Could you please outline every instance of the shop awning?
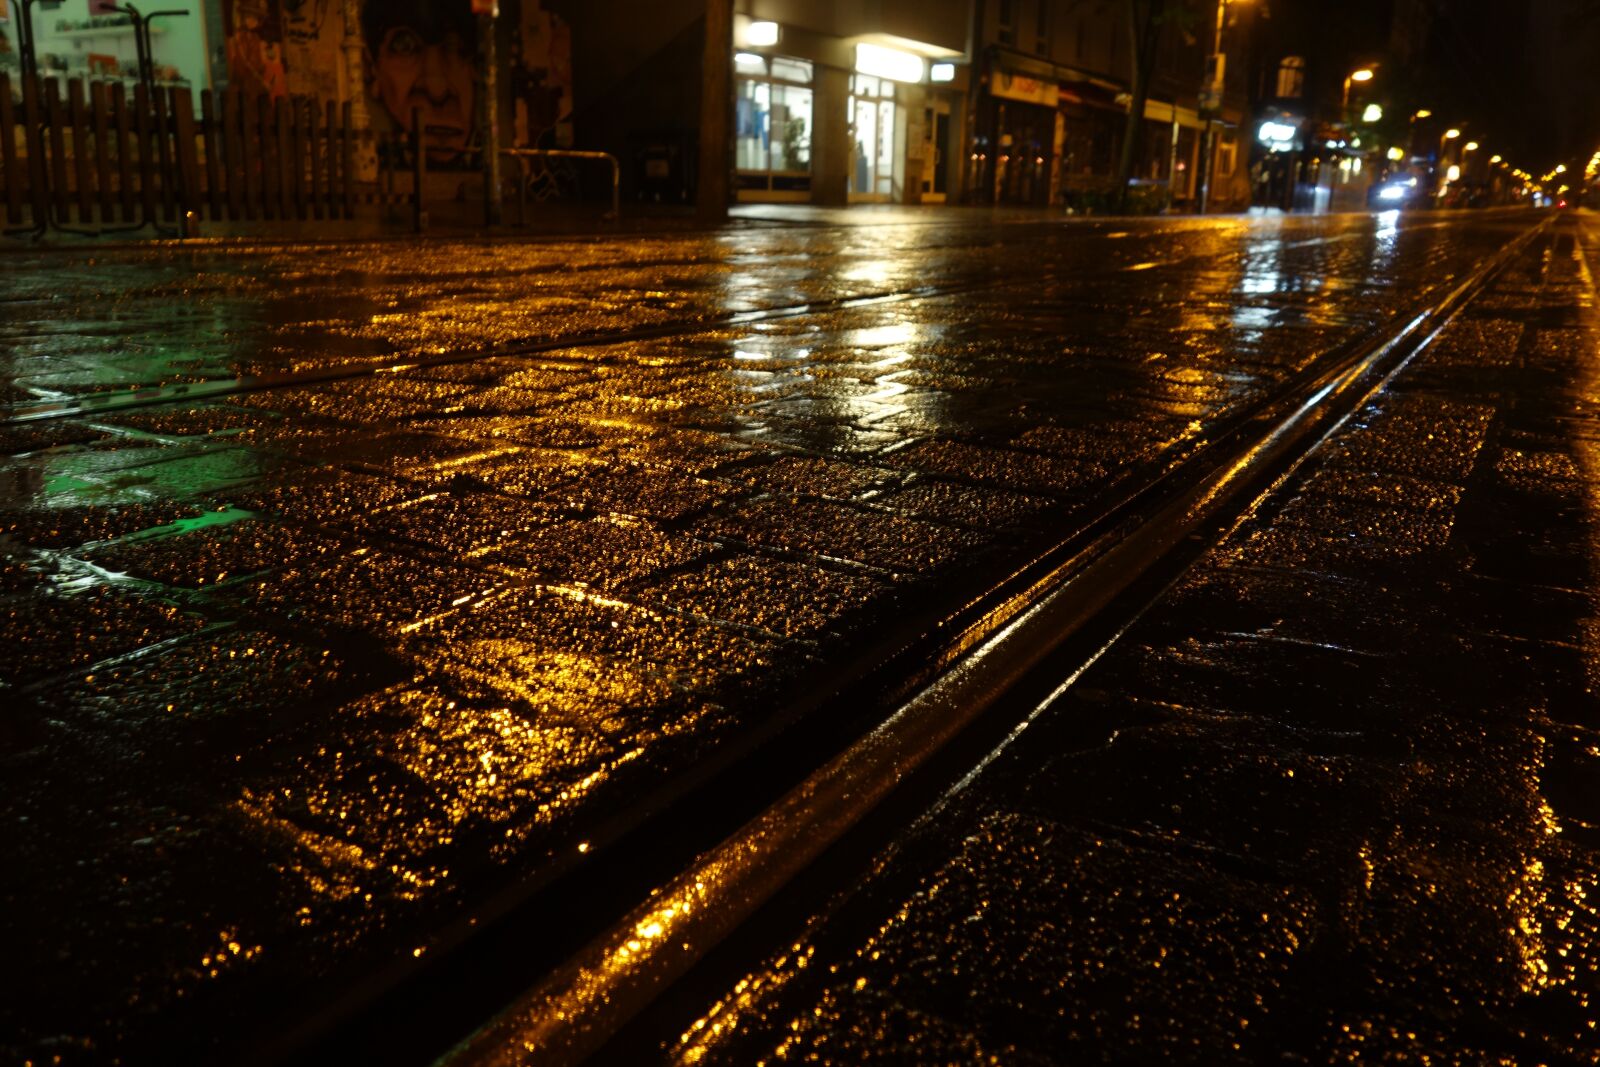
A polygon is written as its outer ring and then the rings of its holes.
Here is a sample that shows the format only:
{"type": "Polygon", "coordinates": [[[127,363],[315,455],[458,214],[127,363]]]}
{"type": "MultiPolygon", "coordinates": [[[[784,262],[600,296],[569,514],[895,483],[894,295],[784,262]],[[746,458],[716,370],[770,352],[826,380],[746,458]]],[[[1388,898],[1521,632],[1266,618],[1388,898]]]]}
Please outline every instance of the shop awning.
{"type": "Polygon", "coordinates": [[[1178,125],[1201,130],[1205,124],[1196,110],[1156,100],[1146,100],[1145,118],[1150,121],[1171,125],[1175,120],[1178,125]]]}
{"type": "Polygon", "coordinates": [[[1124,105],[1118,102],[1116,91],[1091,82],[1079,81],[1062,81],[1060,89],[1060,101],[1063,109],[1080,108],[1095,108],[1123,113],[1127,110],[1124,105]]]}

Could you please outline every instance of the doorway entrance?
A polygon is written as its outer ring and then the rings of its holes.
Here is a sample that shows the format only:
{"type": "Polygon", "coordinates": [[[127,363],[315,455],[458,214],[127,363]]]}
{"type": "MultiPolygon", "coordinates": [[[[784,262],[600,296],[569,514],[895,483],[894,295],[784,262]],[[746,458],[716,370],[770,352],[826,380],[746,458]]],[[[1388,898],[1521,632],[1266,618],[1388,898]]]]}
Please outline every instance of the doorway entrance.
{"type": "Polygon", "coordinates": [[[895,83],[889,80],[859,74],[852,77],[849,104],[849,131],[852,155],[849,185],[850,201],[895,202],[903,185],[902,167],[904,130],[897,113],[898,105],[895,99],[895,83]]]}
{"type": "Polygon", "coordinates": [[[948,99],[935,99],[924,111],[921,184],[921,200],[925,203],[943,203],[947,200],[951,128],[951,107],[948,99]]]}

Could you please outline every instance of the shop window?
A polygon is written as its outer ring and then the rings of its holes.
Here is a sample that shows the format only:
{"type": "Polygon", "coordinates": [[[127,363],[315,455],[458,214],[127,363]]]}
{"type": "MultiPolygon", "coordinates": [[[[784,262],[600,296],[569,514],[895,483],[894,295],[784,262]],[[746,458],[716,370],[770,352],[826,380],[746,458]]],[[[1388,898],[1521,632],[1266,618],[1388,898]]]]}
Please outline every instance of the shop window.
{"type": "Polygon", "coordinates": [[[800,84],[809,85],[813,79],[813,66],[810,62],[782,57],[774,57],[771,62],[771,73],[774,79],[800,84]]]}
{"type": "Polygon", "coordinates": [[[1304,92],[1306,61],[1300,56],[1290,56],[1284,58],[1280,64],[1278,72],[1276,96],[1282,100],[1302,97],[1304,92]]]}
{"type": "Polygon", "coordinates": [[[813,122],[812,64],[784,57],[765,58],[742,53],[735,58],[736,72],[735,161],[740,189],[794,192],[810,189],[810,154],[813,122]]]}

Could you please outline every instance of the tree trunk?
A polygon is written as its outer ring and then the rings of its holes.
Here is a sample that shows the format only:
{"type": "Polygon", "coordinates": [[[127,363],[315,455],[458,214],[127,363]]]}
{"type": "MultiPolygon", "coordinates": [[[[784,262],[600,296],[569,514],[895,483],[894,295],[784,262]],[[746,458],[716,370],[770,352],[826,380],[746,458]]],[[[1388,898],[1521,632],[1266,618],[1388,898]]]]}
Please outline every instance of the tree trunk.
{"type": "Polygon", "coordinates": [[[1126,213],[1128,188],[1131,179],[1162,27],[1165,0],[1126,0],[1131,33],[1130,42],[1134,72],[1132,95],[1116,177],[1115,208],[1118,213],[1126,213]]]}

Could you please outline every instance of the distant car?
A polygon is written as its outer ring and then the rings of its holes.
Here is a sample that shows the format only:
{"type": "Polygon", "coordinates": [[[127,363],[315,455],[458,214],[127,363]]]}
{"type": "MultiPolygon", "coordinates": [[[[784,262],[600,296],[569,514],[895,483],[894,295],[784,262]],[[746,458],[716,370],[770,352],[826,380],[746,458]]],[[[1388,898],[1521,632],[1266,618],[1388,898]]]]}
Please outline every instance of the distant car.
{"type": "Polygon", "coordinates": [[[1424,201],[1426,194],[1419,178],[1414,175],[1398,174],[1372,184],[1368,194],[1368,206],[1375,210],[1391,210],[1417,206],[1424,201]]]}

